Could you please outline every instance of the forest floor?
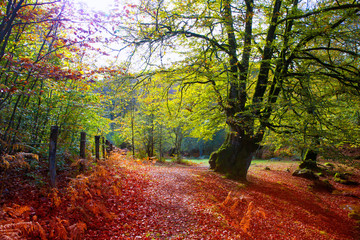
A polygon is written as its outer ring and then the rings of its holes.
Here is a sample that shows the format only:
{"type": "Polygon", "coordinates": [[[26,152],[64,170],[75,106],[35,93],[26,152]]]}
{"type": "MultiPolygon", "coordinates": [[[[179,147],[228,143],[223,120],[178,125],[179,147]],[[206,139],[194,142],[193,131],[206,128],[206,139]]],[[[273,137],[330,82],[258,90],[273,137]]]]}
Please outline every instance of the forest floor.
{"type": "MultiPolygon", "coordinates": [[[[87,174],[80,174],[74,170],[60,172],[57,189],[51,189],[42,183],[43,179],[27,174],[28,178],[13,176],[7,184],[0,202],[0,239],[350,239],[360,240],[360,224],[355,219],[349,218],[349,214],[360,210],[360,187],[342,185],[329,180],[337,190],[329,192],[311,187],[312,181],[292,176],[291,172],[297,167],[298,162],[270,161],[257,161],[251,166],[246,184],[223,178],[220,174],[209,171],[207,166],[201,165],[188,166],[170,163],[153,163],[139,160],[134,161],[124,156],[115,154],[108,160],[96,166],[87,174]]],[[[352,172],[352,180],[360,183],[360,173],[358,169],[344,169],[352,172]]]]}

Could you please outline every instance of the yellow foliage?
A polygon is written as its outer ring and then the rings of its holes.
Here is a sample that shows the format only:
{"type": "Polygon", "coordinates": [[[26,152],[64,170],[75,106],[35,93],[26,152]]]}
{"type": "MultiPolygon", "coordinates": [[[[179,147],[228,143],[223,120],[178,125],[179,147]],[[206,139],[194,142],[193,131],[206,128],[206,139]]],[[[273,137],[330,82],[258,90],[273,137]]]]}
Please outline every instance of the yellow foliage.
{"type": "Polygon", "coordinates": [[[97,165],[96,171],[95,169],[94,176],[92,177],[97,178],[106,178],[108,176],[108,172],[105,168],[104,166],[99,165],[98,167],[97,165]]]}
{"type": "Polygon", "coordinates": [[[8,157],[5,157],[10,155],[4,155],[6,156],[1,156],[0,161],[0,171],[4,171],[8,169],[10,166],[10,164],[8,160],[8,157]]]}
{"type": "Polygon", "coordinates": [[[17,168],[21,168],[30,169],[30,165],[26,162],[24,157],[21,155],[14,155],[16,156],[5,154],[7,155],[1,156],[0,165],[0,170],[4,170],[17,168]]]}

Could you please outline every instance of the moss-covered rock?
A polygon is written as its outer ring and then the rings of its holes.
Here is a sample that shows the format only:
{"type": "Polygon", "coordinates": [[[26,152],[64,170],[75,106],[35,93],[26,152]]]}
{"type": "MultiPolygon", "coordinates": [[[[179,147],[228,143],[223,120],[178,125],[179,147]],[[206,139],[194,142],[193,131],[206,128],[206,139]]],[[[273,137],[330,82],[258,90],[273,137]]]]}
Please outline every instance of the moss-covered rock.
{"type": "Polygon", "coordinates": [[[358,185],[358,183],[353,181],[349,180],[349,174],[347,173],[335,173],[333,180],[338,183],[346,185],[358,185]]]}
{"type": "Polygon", "coordinates": [[[294,176],[305,178],[311,180],[318,180],[319,178],[319,176],[314,173],[315,172],[309,169],[305,168],[303,169],[297,169],[291,174],[294,176]]]}
{"type": "Polygon", "coordinates": [[[331,185],[329,181],[325,179],[326,180],[321,180],[317,179],[309,186],[313,187],[311,188],[318,191],[333,192],[335,189],[335,188],[332,184],[331,185]]]}
{"type": "Polygon", "coordinates": [[[321,170],[318,166],[316,161],[310,160],[304,160],[299,166],[300,169],[308,169],[314,171],[321,171],[321,170]]]}
{"type": "Polygon", "coordinates": [[[356,210],[352,210],[349,214],[348,212],[348,217],[352,219],[359,220],[360,220],[360,212],[359,212],[356,210]]]}

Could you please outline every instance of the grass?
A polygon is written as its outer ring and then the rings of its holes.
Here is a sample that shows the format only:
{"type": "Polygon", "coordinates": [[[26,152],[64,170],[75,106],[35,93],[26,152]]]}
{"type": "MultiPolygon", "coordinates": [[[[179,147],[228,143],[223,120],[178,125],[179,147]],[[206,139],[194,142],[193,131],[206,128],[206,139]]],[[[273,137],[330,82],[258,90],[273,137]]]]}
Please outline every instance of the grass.
{"type": "MultiPolygon", "coordinates": [[[[194,158],[190,158],[188,159],[182,159],[183,162],[191,164],[207,165],[209,164],[209,159],[200,159],[194,158]]],[[[164,161],[168,162],[173,162],[176,160],[174,159],[169,158],[164,161]]]]}
{"type": "Polygon", "coordinates": [[[254,159],[253,161],[252,159],[251,165],[264,164],[272,164],[281,162],[282,163],[297,163],[297,161],[289,160],[278,160],[262,159],[254,159]]]}
{"type": "MultiPolygon", "coordinates": [[[[270,165],[269,166],[278,164],[279,163],[286,165],[294,165],[292,164],[298,165],[298,163],[297,161],[287,160],[271,160],[269,159],[265,160],[259,159],[255,159],[251,161],[251,166],[258,166],[258,167],[270,165]]],[[[204,159],[190,158],[188,159],[182,159],[182,160],[185,164],[188,163],[190,164],[188,165],[195,164],[196,164],[204,166],[209,166],[209,159],[204,159]]],[[[167,162],[173,162],[176,160],[172,158],[168,158],[164,160],[167,162]]]]}

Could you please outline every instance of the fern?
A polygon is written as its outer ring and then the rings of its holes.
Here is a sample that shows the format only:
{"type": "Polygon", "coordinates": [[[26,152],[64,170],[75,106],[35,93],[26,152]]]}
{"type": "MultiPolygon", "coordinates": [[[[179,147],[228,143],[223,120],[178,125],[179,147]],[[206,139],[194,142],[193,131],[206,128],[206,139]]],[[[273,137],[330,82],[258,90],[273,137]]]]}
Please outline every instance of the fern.
{"type": "Polygon", "coordinates": [[[49,192],[48,197],[52,205],[52,206],[56,208],[60,206],[61,202],[62,202],[60,197],[58,193],[58,189],[54,188],[52,188],[50,194],[49,192]]]}
{"type": "Polygon", "coordinates": [[[253,203],[254,202],[250,202],[248,206],[247,210],[240,223],[240,228],[246,233],[250,236],[251,236],[250,232],[249,232],[251,221],[251,219],[255,217],[262,218],[266,219],[266,215],[263,209],[259,207],[255,207],[253,203]]]}
{"type": "Polygon", "coordinates": [[[56,217],[51,221],[50,225],[51,229],[49,236],[50,239],[54,239],[67,240],[68,238],[68,232],[66,228],[69,224],[68,220],[63,220],[57,217],[56,217]]]}
{"type": "Polygon", "coordinates": [[[83,222],[79,222],[75,224],[74,224],[69,227],[70,231],[71,240],[79,240],[83,239],[83,236],[85,232],[87,229],[87,225],[83,222]]]}
{"type": "Polygon", "coordinates": [[[254,209],[253,202],[250,202],[249,204],[246,212],[240,223],[240,226],[243,231],[248,234],[249,234],[250,223],[252,215],[254,211],[254,209]]]}
{"type": "Polygon", "coordinates": [[[4,206],[3,209],[4,212],[9,216],[14,218],[18,218],[25,213],[30,211],[30,207],[28,206],[22,206],[15,204],[13,204],[12,207],[8,207],[4,206]]]}
{"type": "Polygon", "coordinates": [[[1,155],[0,162],[0,172],[5,172],[10,166],[9,159],[11,163],[11,161],[13,156],[8,155],[2,156],[1,155]]]}
{"type": "Polygon", "coordinates": [[[17,223],[11,223],[3,225],[0,225],[0,240],[5,239],[12,239],[14,240],[28,238],[34,239],[35,238],[41,238],[39,239],[44,240],[46,239],[46,235],[44,230],[39,223],[35,222],[19,222],[17,223]]]}

